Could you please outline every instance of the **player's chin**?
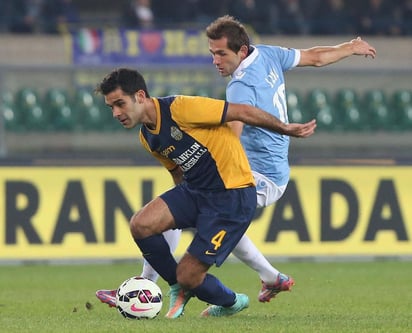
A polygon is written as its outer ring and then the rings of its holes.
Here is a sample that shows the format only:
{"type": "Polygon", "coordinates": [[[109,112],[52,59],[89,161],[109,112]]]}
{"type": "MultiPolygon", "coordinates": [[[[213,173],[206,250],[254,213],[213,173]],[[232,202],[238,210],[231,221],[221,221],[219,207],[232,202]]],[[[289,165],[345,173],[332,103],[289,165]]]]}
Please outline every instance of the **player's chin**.
{"type": "Polygon", "coordinates": [[[127,129],[130,128],[134,127],[129,120],[126,119],[121,121],[119,119],[119,121],[122,126],[127,129]]]}
{"type": "Polygon", "coordinates": [[[219,70],[219,74],[223,77],[227,77],[231,75],[225,71],[221,70],[219,70]]]}
{"type": "Polygon", "coordinates": [[[126,129],[131,129],[136,127],[137,125],[138,124],[129,121],[129,122],[122,123],[122,126],[126,129]]]}

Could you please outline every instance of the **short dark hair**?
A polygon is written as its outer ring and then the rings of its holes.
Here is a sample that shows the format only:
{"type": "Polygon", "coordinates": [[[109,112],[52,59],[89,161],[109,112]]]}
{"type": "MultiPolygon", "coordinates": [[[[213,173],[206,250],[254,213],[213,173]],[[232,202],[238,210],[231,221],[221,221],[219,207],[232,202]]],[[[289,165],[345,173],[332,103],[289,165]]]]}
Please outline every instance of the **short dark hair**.
{"type": "Polygon", "coordinates": [[[248,34],[245,27],[237,20],[233,16],[225,15],[220,17],[210,24],[206,29],[206,34],[209,39],[214,40],[220,39],[226,36],[227,40],[227,45],[229,49],[237,53],[243,45],[246,45],[249,50],[250,42],[248,34]]]}
{"type": "Polygon", "coordinates": [[[105,76],[102,81],[98,84],[95,90],[96,93],[100,93],[106,95],[110,93],[119,88],[125,93],[129,95],[134,95],[138,90],[142,90],[146,93],[146,97],[150,97],[147,88],[146,83],[143,76],[136,70],[127,68],[119,68],[114,70],[105,76]]]}

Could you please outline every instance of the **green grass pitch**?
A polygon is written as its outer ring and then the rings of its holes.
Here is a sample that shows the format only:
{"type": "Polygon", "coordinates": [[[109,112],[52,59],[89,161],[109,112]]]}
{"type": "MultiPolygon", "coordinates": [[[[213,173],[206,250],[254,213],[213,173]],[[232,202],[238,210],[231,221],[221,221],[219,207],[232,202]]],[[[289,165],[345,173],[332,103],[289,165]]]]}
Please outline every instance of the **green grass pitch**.
{"type": "Polygon", "coordinates": [[[224,283],[236,291],[250,296],[250,307],[242,312],[231,317],[217,318],[200,318],[199,314],[207,305],[194,298],[187,305],[184,316],[174,320],[163,318],[168,306],[167,287],[163,281],[158,282],[164,294],[164,305],[159,316],[152,320],[126,320],[114,309],[99,302],[94,295],[96,289],[116,287],[125,279],[139,272],[142,265],[131,263],[63,265],[0,265],[0,330],[7,333],[18,332],[139,332],[195,333],[228,332],[288,332],[316,333],[329,332],[383,332],[387,333],[402,332],[412,332],[412,262],[390,260],[364,262],[282,262],[276,265],[279,269],[295,278],[296,284],[292,292],[284,292],[269,303],[262,304],[257,301],[257,294],[260,284],[256,273],[243,264],[231,261],[226,263],[220,268],[213,268],[211,272],[221,278],[224,283]]]}

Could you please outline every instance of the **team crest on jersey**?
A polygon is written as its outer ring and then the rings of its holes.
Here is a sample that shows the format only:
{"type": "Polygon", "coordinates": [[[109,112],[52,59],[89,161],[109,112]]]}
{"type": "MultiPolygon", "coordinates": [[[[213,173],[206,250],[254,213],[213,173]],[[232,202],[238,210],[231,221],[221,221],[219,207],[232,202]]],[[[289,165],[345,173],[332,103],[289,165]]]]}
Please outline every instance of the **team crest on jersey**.
{"type": "Polygon", "coordinates": [[[177,127],[173,126],[171,128],[171,137],[177,141],[181,140],[183,138],[183,134],[177,127]]]}

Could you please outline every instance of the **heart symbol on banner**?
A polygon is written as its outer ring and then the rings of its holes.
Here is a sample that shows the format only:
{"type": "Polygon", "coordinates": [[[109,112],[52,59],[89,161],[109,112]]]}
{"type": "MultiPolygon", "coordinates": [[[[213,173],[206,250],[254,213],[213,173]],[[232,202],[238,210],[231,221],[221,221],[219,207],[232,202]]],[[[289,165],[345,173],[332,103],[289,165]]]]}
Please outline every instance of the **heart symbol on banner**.
{"type": "Polygon", "coordinates": [[[140,42],[144,52],[151,53],[151,54],[156,53],[159,51],[163,42],[163,37],[161,33],[159,32],[142,32],[140,36],[140,42]]]}

